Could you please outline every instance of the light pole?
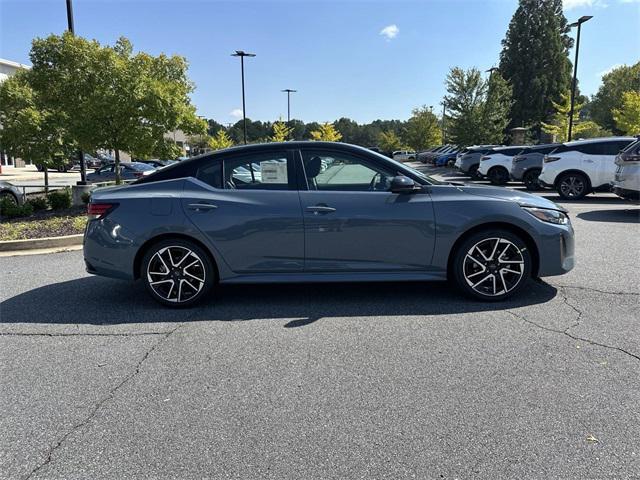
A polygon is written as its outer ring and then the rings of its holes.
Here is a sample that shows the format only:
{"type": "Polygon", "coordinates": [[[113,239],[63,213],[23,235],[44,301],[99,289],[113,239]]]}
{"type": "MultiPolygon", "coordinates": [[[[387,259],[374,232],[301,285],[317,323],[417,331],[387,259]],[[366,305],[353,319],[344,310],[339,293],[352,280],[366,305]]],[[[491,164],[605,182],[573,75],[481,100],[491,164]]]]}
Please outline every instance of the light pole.
{"type": "Polygon", "coordinates": [[[242,90],[242,98],[243,120],[244,140],[244,144],[247,145],[247,131],[246,120],[245,97],[244,69],[244,57],[255,57],[255,54],[245,52],[241,50],[239,50],[230,56],[240,57],[241,63],[242,90]]]}
{"type": "Polygon", "coordinates": [[[445,121],[446,115],[446,101],[443,100],[441,103],[443,108],[442,113],[442,130],[443,144],[445,145],[447,144],[446,140],[446,128],[445,124],[446,120],[445,121]]]}
{"type": "Polygon", "coordinates": [[[290,94],[296,92],[297,92],[297,90],[291,89],[284,89],[280,91],[282,92],[286,92],[287,94],[287,125],[290,129],[291,128],[290,121],[291,121],[290,112],[290,94]]]}
{"type": "Polygon", "coordinates": [[[570,106],[569,118],[568,133],[568,141],[572,140],[573,117],[574,113],[575,94],[577,78],[578,58],[580,41],[581,25],[592,18],[594,16],[582,16],[575,22],[568,26],[572,28],[578,26],[575,56],[573,77],[572,82],[570,106]]]}
{"type": "MultiPolygon", "coordinates": [[[[78,152],[78,157],[80,168],[81,180],[76,184],[81,185],[87,185],[86,176],[86,165],[83,152],[80,149],[78,152]]],[[[66,0],[66,7],[68,27],[68,31],[73,35],[75,35],[74,26],[72,0],[66,0]]]]}

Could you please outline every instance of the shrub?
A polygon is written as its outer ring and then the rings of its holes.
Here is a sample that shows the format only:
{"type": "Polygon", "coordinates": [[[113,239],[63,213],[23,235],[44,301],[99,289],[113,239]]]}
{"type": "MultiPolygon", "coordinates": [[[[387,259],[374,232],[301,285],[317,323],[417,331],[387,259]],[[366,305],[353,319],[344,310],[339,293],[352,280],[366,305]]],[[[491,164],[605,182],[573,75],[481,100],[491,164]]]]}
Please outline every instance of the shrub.
{"type": "Polygon", "coordinates": [[[83,194],[82,192],[81,198],[82,202],[86,205],[90,202],[91,196],[91,192],[84,192],[83,194]]]}
{"type": "Polygon", "coordinates": [[[46,210],[48,207],[48,202],[46,197],[34,197],[29,199],[27,203],[31,205],[33,209],[33,211],[37,211],[46,210]]]}
{"type": "Polygon", "coordinates": [[[30,216],[33,212],[33,207],[30,203],[26,203],[22,205],[17,205],[11,200],[7,198],[2,198],[0,201],[0,215],[9,218],[30,216]]]}
{"type": "Polygon", "coordinates": [[[71,195],[69,189],[66,188],[61,190],[51,192],[48,196],[48,200],[50,205],[53,210],[58,210],[67,209],[71,207],[72,203],[71,195]]]}

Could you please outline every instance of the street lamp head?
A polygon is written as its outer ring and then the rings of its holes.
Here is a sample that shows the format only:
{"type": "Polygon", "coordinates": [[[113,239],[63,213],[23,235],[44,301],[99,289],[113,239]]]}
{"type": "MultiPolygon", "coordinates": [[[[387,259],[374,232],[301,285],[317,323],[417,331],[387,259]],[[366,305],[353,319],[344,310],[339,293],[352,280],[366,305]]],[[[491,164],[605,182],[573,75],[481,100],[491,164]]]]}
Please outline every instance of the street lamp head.
{"type": "Polygon", "coordinates": [[[284,89],[280,91],[283,92],[290,93],[297,92],[297,90],[293,89],[284,89]]]}
{"type": "Polygon", "coordinates": [[[569,24],[569,27],[572,28],[578,26],[594,17],[592,16],[585,15],[585,16],[580,17],[576,22],[569,24]]]}
{"type": "Polygon", "coordinates": [[[231,56],[240,57],[255,57],[256,55],[254,54],[245,52],[241,50],[238,50],[234,52],[236,53],[231,54],[231,56]]]}
{"type": "Polygon", "coordinates": [[[487,73],[494,73],[492,72],[497,71],[499,70],[498,67],[492,67],[486,70],[487,73]]]}

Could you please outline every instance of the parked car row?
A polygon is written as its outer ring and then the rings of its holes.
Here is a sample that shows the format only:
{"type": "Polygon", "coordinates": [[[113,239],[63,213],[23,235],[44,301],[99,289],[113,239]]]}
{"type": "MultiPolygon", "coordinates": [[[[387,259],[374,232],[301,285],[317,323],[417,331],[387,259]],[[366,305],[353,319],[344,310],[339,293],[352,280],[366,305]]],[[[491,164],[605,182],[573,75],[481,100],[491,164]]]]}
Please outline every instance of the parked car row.
{"type": "Polygon", "coordinates": [[[637,198],[640,190],[640,139],[633,137],[607,137],[552,144],[529,146],[499,146],[485,145],[468,147],[456,155],[455,167],[473,179],[487,178],[492,184],[503,185],[512,180],[522,182],[529,191],[542,187],[555,189],[563,199],[579,199],[592,192],[612,190],[622,198],[637,198]]]}

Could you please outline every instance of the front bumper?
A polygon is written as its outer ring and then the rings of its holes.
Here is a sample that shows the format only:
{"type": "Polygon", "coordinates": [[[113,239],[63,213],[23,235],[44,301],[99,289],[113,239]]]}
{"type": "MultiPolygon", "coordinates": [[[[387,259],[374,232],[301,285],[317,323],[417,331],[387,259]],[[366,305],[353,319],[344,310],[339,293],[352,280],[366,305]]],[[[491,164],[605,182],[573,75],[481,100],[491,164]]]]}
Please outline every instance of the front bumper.
{"type": "Polygon", "coordinates": [[[573,269],[575,265],[575,236],[573,228],[571,224],[563,226],[558,226],[550,225],[544,229],[549,231],[543,235],[539,247],[539,261],[538,276],[541,277],[561,275],[566,273],[573,269]]]}

